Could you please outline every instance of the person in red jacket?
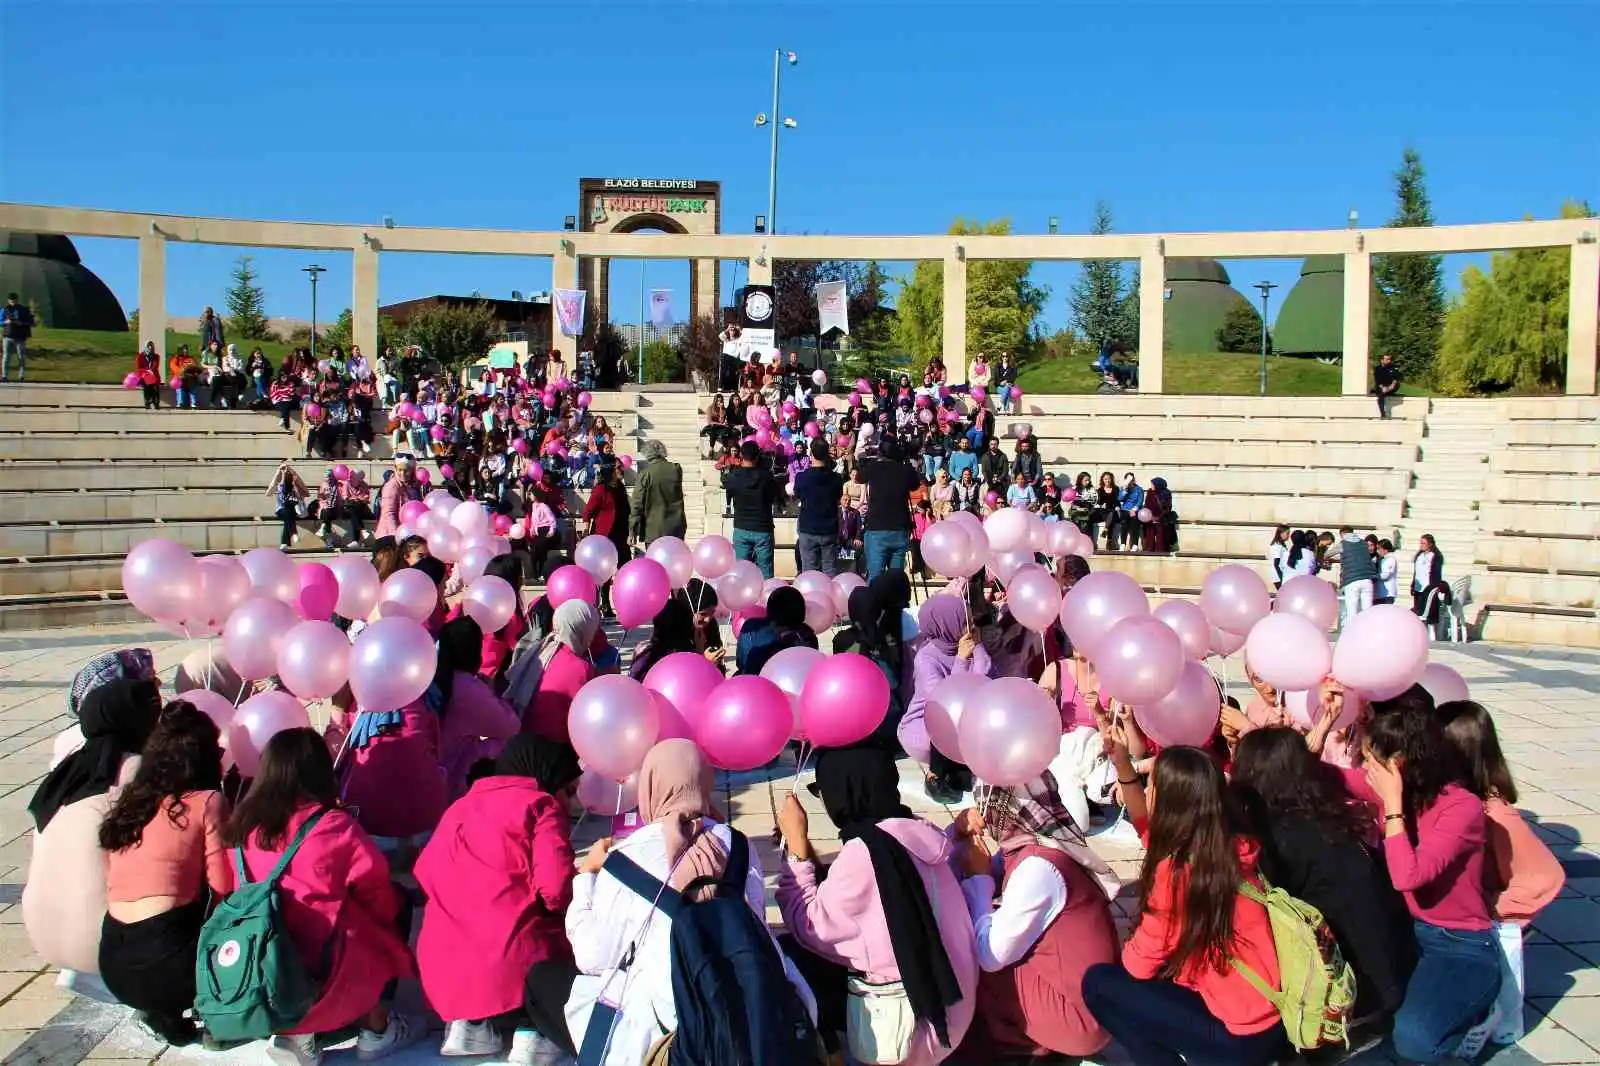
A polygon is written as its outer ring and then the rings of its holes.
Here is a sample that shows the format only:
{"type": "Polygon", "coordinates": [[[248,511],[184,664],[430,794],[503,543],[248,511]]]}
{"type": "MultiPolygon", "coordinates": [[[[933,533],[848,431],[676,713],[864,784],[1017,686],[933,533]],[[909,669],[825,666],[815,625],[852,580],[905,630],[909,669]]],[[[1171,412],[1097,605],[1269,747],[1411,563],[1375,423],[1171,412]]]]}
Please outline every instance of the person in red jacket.
{"type": "Polygon", "coordinates": [[[1262,884],[1256,866],[1259,844],[1242,832],[1243,818],[1214,759],[1200,748],[1177,746],[1164,749],[1155,761],[1147,800],[1150,805],[1147,849],[1141,874],[1141,911],[1138,924],[1123,948],[1121,962],[1092,965],[1083,976],[1083,998],[1091,1014],[1140,1066],[1178,1066],[1186,1062],[1265,1066],[1289,1049],[1279,1013],[1236,967],[1244,964],[1269,986],[1280,985],[1279,967],[1267,910],[1238,891],[1242,881],[1262,884]]]}
{"type": "MultiPolygon", "coordinates": [[[[581,516],[588,527],[589,534],[607,537],[616,548],[619,564],[629,561],[630,502],[622,476],[622,469],[614,463],[602,463],[597,480],[581,516]]],[[[603,618],[613,617],[610,593],[610,582],[606,581],[599,590],[599,606],[603,618]]]]}

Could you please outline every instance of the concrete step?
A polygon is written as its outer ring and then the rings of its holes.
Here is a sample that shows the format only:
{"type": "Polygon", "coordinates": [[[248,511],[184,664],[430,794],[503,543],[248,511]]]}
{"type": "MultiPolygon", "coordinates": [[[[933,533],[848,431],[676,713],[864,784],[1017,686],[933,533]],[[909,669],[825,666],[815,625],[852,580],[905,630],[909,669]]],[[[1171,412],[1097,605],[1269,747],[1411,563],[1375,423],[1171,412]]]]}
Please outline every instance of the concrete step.
{"type": "Polygon", "coordinates": [[[1483,614],[1480,630],[1480,639],[1496,642],[1561,646],[1575,648],[1600,649],[1600,621],[1593,613],[1558,611],[1534,608],[1522,608],[1503,605],[1489,605],[1483,614]]]}

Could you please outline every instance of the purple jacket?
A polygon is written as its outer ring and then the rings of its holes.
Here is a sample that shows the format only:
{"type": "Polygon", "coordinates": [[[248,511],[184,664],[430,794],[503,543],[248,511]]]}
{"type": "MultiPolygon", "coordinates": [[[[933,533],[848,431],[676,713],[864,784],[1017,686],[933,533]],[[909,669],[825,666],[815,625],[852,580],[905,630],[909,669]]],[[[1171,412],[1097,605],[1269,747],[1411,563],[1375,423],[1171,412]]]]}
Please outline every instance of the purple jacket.
{"type": "Polygon", "coordinates": [[[913,665],[913,693],[897,729],[897,736],[903,748],[912,758],[925,767],[929,765],[931,746],[924,719],[927,694],[941,681],[953,673],[974,673],[984,676],[992,676],[992,665],[987,651],[979,644],[970,660],[962,660],[943,652],[931,644],[924,643],[916,652],[913,665]]]}

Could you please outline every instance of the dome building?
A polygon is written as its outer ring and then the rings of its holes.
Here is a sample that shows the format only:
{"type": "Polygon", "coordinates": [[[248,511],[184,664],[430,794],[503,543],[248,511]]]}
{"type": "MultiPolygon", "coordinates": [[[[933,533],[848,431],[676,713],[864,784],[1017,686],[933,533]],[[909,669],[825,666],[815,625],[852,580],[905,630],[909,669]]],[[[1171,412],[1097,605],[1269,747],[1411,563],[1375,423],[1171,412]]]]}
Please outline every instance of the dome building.
{"type": "Polygon", "coordinates": [[[0,231],[0,298],[13,291],[32,308],[37,324],[50,328],[108,331],[127,331],[128,320],[117,298],[99,277],[83,265],[72,241],[64,235],[0,231]]]}
{"type": "Polygon", "coordinates": [[[1168,261],[1166,267],[1166,287],[1170,293],[1165,314],[1165,350],[1177,352],[1214,352],[1218,350],[1217,334],[1230,310],[1237,305],[1253,308],[1248,299],[1232,286],[1227,270],[1217,260],[1196,258],[1175,258],[1168,261]]]}
{"type": "Polygon", "coordinates": [[[1298,281],[1285,297],[1274,325],[1274,349],[1278,354],[1324,358],[1338,357],[1342,354],[1343,324],[1344,257],[1339,255],[1309,256],[1304,262],[1298,281]]]}

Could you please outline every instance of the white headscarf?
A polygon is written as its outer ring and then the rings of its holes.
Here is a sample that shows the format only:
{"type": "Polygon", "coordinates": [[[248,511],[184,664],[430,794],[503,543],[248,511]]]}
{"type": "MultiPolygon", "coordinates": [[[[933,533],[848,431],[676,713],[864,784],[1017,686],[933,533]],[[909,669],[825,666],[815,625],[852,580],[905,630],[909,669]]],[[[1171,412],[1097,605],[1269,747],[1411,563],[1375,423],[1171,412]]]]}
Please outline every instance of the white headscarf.
{"type": "Polygon", "coordinates": [[[589,658],[589,648],[599,627],[599,617],[595,607],[582,600],[568,600],[556,608],[553,614],[551,633],[546,637],[539,654],[542,665],[547,668],[562,646],[566,646],[582,658],[589,658]]]}

